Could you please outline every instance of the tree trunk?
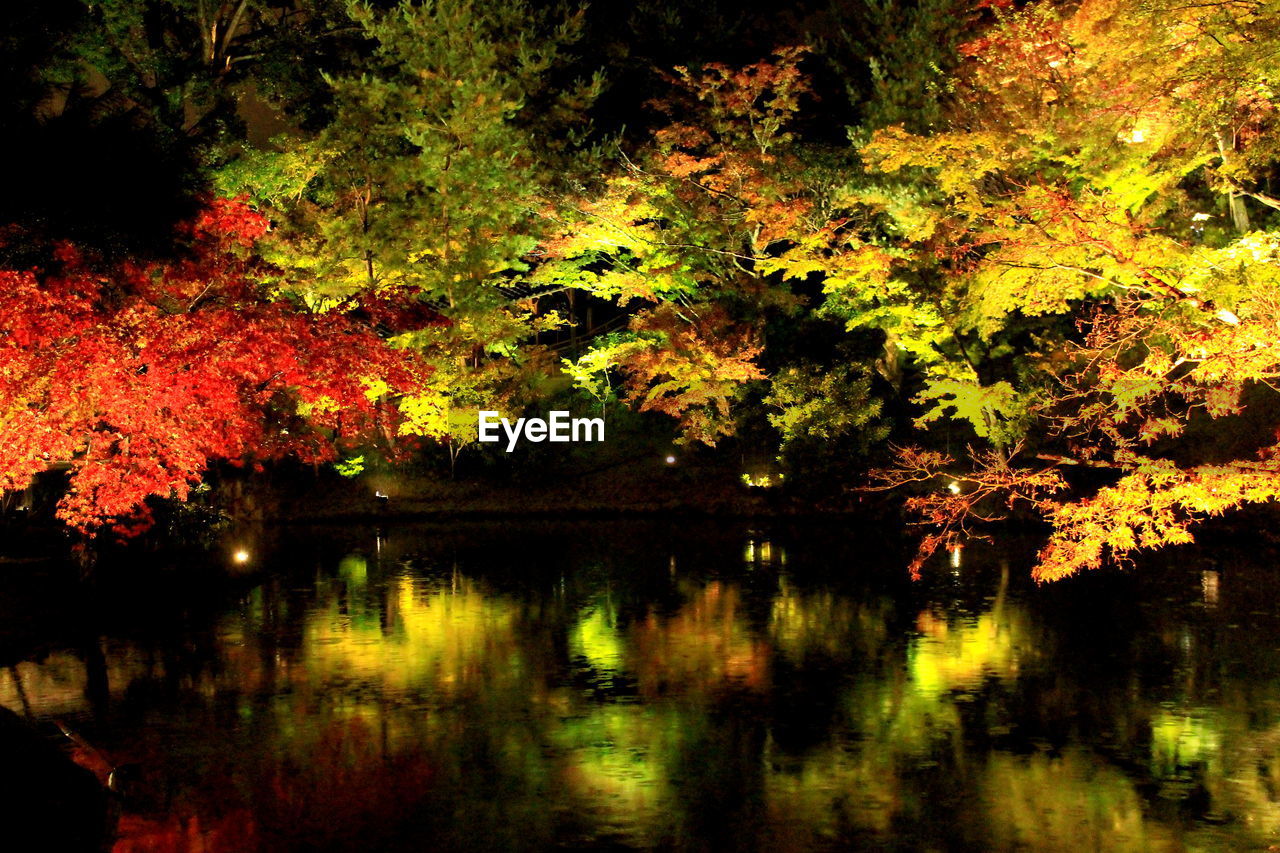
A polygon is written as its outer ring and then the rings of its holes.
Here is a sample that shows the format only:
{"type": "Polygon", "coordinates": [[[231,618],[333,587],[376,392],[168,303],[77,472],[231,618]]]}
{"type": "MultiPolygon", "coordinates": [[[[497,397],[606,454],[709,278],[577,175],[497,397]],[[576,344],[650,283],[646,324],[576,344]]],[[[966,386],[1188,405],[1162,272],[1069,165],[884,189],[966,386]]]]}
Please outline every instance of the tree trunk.
{"type": "MultiPolygon", "coordinates": [[[[1229,208],[1233,226],[1241,234],[1248,233],[1250,229],[1250,223],[1245,201],[1245,195],[1232,189],[1228,194],[1229,208]]],[[[1233,161],[1234,139],[1225,131],[1219,131],[1215,136],[1223,170],[1228,172],[1233,161]]]]}

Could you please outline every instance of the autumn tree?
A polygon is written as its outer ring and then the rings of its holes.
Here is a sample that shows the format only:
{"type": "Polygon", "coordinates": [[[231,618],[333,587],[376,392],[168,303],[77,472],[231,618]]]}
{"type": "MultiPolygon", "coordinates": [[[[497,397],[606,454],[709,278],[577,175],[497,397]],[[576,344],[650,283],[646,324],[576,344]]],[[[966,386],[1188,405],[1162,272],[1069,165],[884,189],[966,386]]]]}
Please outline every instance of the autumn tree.
{"type": "Polygon", "coordinates": [[[330,77],[333,118],[319,133],[288,140],[285,150],[251,152],[220,171],[217,182],[225,192],[248,192],[278,224],[268,255],[283,269],[288,288],[316,307],[339,303],[358,293],[399,294],[437,310],[448,322],[408,331],[400,342],[421,352],[437,369],[431,395],[405,403],[411,415],[402,430],[441,439],[454,453],[473,439],[478,408],[520,408],[522,379],[546,366],[547,357],[534,338],[564,323],[556,312],[538,311],[521,279],[544,223],[545,191],[582,147],[583,112],[600,82],[556,78],[581,25],[580,16],[542,15],[523,5],[477,0],[459,3],[401,3],[389,9],[352,1],[346,11],[370,46],[370,56],[349,72],[330,77]]]}
{"type": "Polygon", "coordinates": [[[608,386],[607,373],[620,373],[626,399],[643,409],[663,412],[678,419],[684,439],[712,444],[736,430],[734,404],[742,399],[752,381],[766,378],[758,363],[768,317],[797,312],[799,299],[768,265],[788,246],[822,228],[822,217],[801,176],[806,167],[790,129],[809,87],[799,66],[804,50],[788,47],[767,60],[742,67],[713,63],[694,69],[680,67],[664,79],[669,92],[653,103],[669,119],[640,151],[620,153],[620,168],[593,194],[580,199],[557,235],[543,244],[546,260],[534,274],[535,280],[577,288],[610,300],[631,313],[627,331],[602,338],[585,354],[566,364],[579,386],[597,391],[608,386]]]}
{"type": "Polygon", "coordinates": [[[1270,84],[1276,73],[1273,46],[1280,20],[1264,4],[1143,5],[1094,0],[1071,5],[1038,4],[1004,13],[986,35],[961,47],[967,61],[958,83],[963,92],[948,129],[920,137],[894,127],[877,134],[862,154],[875,170],[922,187],[922,202],[900,211],[881,205],[903,236],[899,270],[934,269],[941,289],[932,294],[909,288],[916,298],[946,305],[963,358],[936,369],[920,400],[932,406],[924,421],[945,413],[965,419],[993,450],[977,452],[968,471],[927,450],[906,452],[903,467],[881,474],[884,484],[927,483],[934,489],[911,504],[945,531],[1019,505],[1049,520],[1054,530],[1034,574],[1046,581],[1143,549],[1191,540],[1190,526],[1202,517],[1276,496],[1274,422],[1253,441],[1216,451],[1199,437],[1206,422],[1237,429],[1245,405],[1265,413],[1275,366],[1271,331],[1275,323],[1273,236],[1268,231],[1239,234],[1256,226],[1241,208],[1243,198],[1274,202],[1256,187],[1275,169],[1270,84]],[[936,490],[954,481],[954,494],[936,490]]]}
{"type": "MultiPolygon", "coordinates": [[[[374,441],[381,434],[394,431],[401,418],[392,401],[400,395],[423,393],[429,371],[413,354],[388,346],[373,324],[395,327],[401,314],[395,306],[353,303],[323,314],[274,296],[263,283],[269,272],[252,252],[269,224],[242,201],[212,202],[183,232],[184,254],[172,261],[105,264],[68,244],[55,245],[41,267],[0,271],[0,446],[3,450],[0,489],[23,489],[40,473],[55,466],[69,472],[69,489],[58,505],[57,516],[72,527],[92,534],[108,526],[125,535],[145,528],[150,518],[148,498],[184,500],[210,467],[220,462],[257,465],[276,458],[329,461],[345,443],[374,441]]],[[[29,240],[31,236],[10,228],[4,241],[29,240]]]]}

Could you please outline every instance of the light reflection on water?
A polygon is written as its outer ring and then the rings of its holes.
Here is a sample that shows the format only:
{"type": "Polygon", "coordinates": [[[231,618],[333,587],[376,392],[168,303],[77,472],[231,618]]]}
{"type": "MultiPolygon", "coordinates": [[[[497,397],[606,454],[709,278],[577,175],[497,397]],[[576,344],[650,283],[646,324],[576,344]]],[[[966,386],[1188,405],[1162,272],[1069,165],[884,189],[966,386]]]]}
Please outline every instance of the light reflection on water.
{"type": "Polygon", "coordinates": [[[0,704],[35,717],[72,719],[118,760],[139,762],[146,778],[128,807],[116,851],[539,849],[548,846],[783,850],[838,849],[1130,850],[1265,849],[1280,842],[1280,639],[1264,568],[1214,572],[1211,596],[1200,571],[1166,569],[1048,589],[1031,587],[1003,554],[971,547],[958,577],[944,554],[932,574],[912,586],[894,565],[877,566],[865,544],[786,531],[766,539],[757,530],[598,526],[548,533],[531,544],[524,529],[476,526],[453,534],[411,528],[309,535],[304,556],[276,557],[273,571],[239,594],[160,601],[182,610],[149,623],[156,601],[138,609],[143,625],[106,622],[73,642],[36,633],[0,664],[0,704]]]}

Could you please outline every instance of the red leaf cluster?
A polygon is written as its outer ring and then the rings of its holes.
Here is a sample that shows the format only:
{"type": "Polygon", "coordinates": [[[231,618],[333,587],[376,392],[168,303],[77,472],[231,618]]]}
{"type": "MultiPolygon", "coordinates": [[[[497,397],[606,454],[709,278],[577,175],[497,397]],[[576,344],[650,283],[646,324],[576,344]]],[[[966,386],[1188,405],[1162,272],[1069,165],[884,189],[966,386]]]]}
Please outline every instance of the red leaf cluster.
{"type": "Polygon", "coordinates": [[[386,429],[395,413],[385,394],[370,400],[367,382],[378,379],[399,394],[418,390],[427,370],[409,353],[390,348],[367,323],[346,315],[313,313],[269,294],[259,282],[265,269],[248,251],[267,230],[267,221],[239,200],[213,202],[186,230],[190,251],[175,261],[95,266],[72,245],[57,248],[47,269],[0,269],[0,489],[22,489],[39,473],[55,466],[69,469],[70,489],[57,506],[60,519],[90,534],[108,525],[125,535],[138,531],[148,497],[184,498],[215,461],[243,464],[287,457],[316,462],[334,458],[337,446],[386,429]]]}

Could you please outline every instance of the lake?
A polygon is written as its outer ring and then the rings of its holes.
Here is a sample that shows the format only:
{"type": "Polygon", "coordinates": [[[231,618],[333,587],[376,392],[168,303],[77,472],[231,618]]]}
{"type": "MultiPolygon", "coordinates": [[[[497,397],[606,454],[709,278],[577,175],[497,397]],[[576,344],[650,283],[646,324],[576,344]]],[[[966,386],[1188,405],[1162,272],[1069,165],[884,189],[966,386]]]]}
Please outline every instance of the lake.
{"type": "Polygon", "coordinates": [[[215,550],[142,567],[106,566],[97,586],[80,590],[38,567],[6,563],[0,601],[0,703],[44,725],[62,719],[115,761],[137,764],[115,851],[363,851],[596,849],[745,850],[1266,850],[1280,843],[1280,592],[1273,550],[1249,542],[1167,552],[1134,567],[1038,588],[1028,578],[1029,543],[997,540],[938,555],[918,583],[907,579],[903,549],[871,529],[843,523],[598,520],[288,528],[234,534],[215,550]]]}

